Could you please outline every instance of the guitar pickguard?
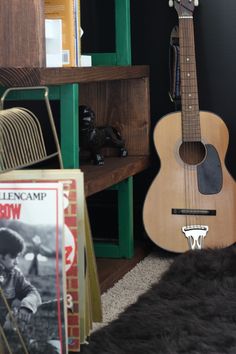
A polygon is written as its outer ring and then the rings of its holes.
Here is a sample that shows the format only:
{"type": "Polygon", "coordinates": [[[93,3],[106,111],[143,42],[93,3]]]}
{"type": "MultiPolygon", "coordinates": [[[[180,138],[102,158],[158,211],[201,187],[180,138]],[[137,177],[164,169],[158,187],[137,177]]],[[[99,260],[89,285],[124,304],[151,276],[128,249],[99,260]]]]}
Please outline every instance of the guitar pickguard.
{"type": "Polygon", "coordinates": [[[223,184],[223,177],[221,163],[218,153],[214,146],[210,144],[206,144],[205,147],[207,152],[206,157],[202,163],[197,167],[197,174],[198,186],[199,192],[206,195],[215,194],[219,193],[221,191],[223,184]]]}

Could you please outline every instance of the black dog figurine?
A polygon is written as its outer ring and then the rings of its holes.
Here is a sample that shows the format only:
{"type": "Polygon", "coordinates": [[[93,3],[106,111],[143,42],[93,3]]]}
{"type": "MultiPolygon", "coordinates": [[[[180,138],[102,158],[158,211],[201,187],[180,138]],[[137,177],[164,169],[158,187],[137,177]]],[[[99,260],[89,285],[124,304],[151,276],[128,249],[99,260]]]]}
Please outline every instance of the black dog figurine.
{"type": "Polygon", "coordinates": [[[80,142],[80,146],[85,149],[89,150],[94,164],[99,165],[104,165],[104,158],[100,151],[101,147],[114,147],[119,149],[119,157],[125,157],[129,154],[122,139],[120,134],[115,128],[111,126],[107,126],[95,127],[94,123],[95,121],[95,114],[93,110],[89,107],[84,105],[79,105],[79,122],[80,130],[79,128],[80,142]]]}

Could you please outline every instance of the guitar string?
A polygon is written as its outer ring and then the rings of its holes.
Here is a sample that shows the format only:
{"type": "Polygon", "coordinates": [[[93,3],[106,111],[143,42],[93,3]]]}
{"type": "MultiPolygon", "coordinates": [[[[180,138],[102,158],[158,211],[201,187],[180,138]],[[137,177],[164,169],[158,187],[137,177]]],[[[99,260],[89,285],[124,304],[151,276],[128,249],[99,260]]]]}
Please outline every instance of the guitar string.
{"type": "MultiPolygon", "coordinates": [[[[194,27],[193,20],[190,19],[188,22],[189,24],[189,33],[191,33],[190,39],[192,51],[193,59],[193,66],[194,78],[193,76],[194,84],[194,90],[195,94],[194,99],[195,115],[194,119],[195,119],[194,125],[195,123],[195,132],[197,136],[197,140],[200,142],[197,145],[197,150],[196,152],[198,160],[198,164],[200,162],[202,157],[201,154],[201,127],[199,106],[198,93],[197,81],[196,62],[194,32],[194,27]]],[[[201,209],[201,205],[200,201],[201,201],[200,195],[198,191],[197,166],[195,166],[194,173],[194,185],[195,195],[194,200],[197,209],[201,209]]],[[[196,216],[196,225],[201,225],[202,223],[201,218],[202,220],[201,214],[196,216]]]]}
{"type": "MultiPolygon", "coordinates": [[[[184,55],[183,50],[183,24],[181,20],[179,18],[179,35],[180,55],[180,72],[181,92],[181,124],[182,139],[181,144],[184,144],[184,121],[183,102],[183,97],[184,93],[183,92],[183,59],[184,55]]],[[[185,161],[183,161],[184,173],[184,188],[185,196],[184,194],[185,206],[183,207],[187,208],[187,177],[186,179],[187,175],[186,171],[187,165],[186,167],[185,161]]],[[[187,225],[188,220],[187,213],[185,216],[185,225],[187,225]]],[[[185,157],[185,144],[184,146],[184,150],[183,153],[185,157]]],[[[181,155],[180,158],[182,159],[181,155]]]]}
{"type": "MultiPolygon", "coordinates": [[[[180,22],[181,33],[182,47],[182,71],[184,79],[182,80],[187,84],[182,86],[182,91],[184,102],[182,109],[183,111],[183,115],[185,130],[184,134],[188,133],[190,139],[186,139],[195,141],[199,132],[196,129],[196,120],[200,118],[193,115],[199,115],[199,111],[194,108],[197,107],[197,87],[192,87],[190,84],[192,80],[196,80],[196,68],[194,47],[193,26],[193,22],[188,19],[182,19],[180,22]],[[190,101],[187,90],[185,89],[189,87],[194,90],[193,96],[192,96],[190,101]],[[187,58],[193,59],[188,65],[188,67],[191,66],[191,70],[186,69],[187,58]],[[188,72],[194,74],[193,78],[189,78],[186,76],[188,72]],[[191,114],[189,108],[191,105],[193,109],[191,114]],[[187,80],[191,80],[188,84],[187,80]],[[186,114],[188,115],[186,120],[186,114]]],[[[185,195],[186,205],[187,209],[198,209],[199,204],[196,197],[195,189],[197,185],[196,166],[193,161],[187,161],[185,167],[186,173],[185,177],[186,189],[186,197],[185,195]]],[[[184,146],[186,157],[189,159],[194,158],[198,152],[196,148],[195,144],[187,141],[187,142],[184,146]]],[[[200,216],[195,215],[190,213],[190,215],[186,217],[187,221],[187,225],[195,225],[200,224],[200,216]]]]}
{"type": "MultiPolygon", "coordinates": [[[[193,180],[192,167],[193,169],[191,158],[192,160],[193,152],[193,145],[191,141],[192,137],[192,129],[189,110],[189,103],[187,97],[187,95],[189,87],[187,80],[186,73],[186,69],[187,57],[189,57],[189,45],[190,45],[189,41],[189,37],[188,26],[185,25],[188,24],[189,20],[187,19],[183,19],[182,21],[183,25],[184,35],[185,42],[183,48],[184,55],[183,60],[183,72],[185,83],[183,90],[184,90],[184,95],[186,95],[184,103],[184,108],[185,122],[184,122],[188,136],[187,149],[187,159],[189,159],[187,166],[187,170],[188,192],[187,198],[189,205],[189,209],[191,210],[193,207],[193,180]],[[189,142],[190,139],[190,144],[189,142]]],[[[194,223],[194,216],[193,216],[190,211],[189,223],[191,225],[195,224],[194,223]]]]}
{"type": "MultiPolygon", "coordinates": [[[[194,38],[194,29],[193,20],[189,19],[187,22],[188,31],[190,35],[189,42],[191,47],[190,48],[192,52],[191,54],[193,59],[192,65],[193,67],[193,84],[194,98],[193,102],[194,112],[194,119],[192,129],[192,136],[195,137],[198,142],[196,146],[196,156],[198,160],[198,164],[201,157],[201,141],[200,120],[200,116],[198,98],[197,76],[196,69],[195,43],[194,38]]],[[[197,209],[201,209],[200,196],[198,192],[197,165],[195,165],[192,172],[193,176],[193,185],[192,187],[194,191],[193,200],[194,207],[197,209]]],[[[201,214],[195,216],[195,225],[201,225],[201,214]]]]}
{"type": "MultiPolygon", "coordinates": [[[[182,142],[184,147],[183,151],[184,163],[184,175],[185,203],[185,209],[189,209],[190,205],[189,204],[189,177],[188,173],[189,167],[187,161],[185,161],[188,154],[189,153],[188,148],[185,137],[185,127],[186,119],[184,110],[185,102],[184,81],[184,57],[185,59],[184,41],[185,37],[184,24],[183,20],[180,19],[180,44],[181,66],[181,74],[182,72],[181,87],[182,97],[181,101],[182,105],[181,104],[182,112],[182,142]]],[[[189,225],[190,219],[189,221],[190,218],[186,212],[185,221],[186,219],[186,226],[189,225]]]]}
{"type": "MultiPolygon", "coordinates": [[[[197,188],[196,181],[196,165],[194,160],[197,156],[196,145],[196,116],[195,118],[196,112],[195,105],[196,101],[194,102],[192,97],[188,97],[187,108],[187,112],[189,112],[190,117],[189,121],[190,127],[190,139],[191,137],[190,151],[193,161],[191,161],[190,172],[189,170],[190,176],[190,182],[191,196],[190,205],[191,209],[197,209],[198,205],[196,195],[196,186],[197,188]]],[[[184,22],[187,39],[188,46],[186,48],[187,54],[191,59],[192,72],[195,72],[195,65],[194,44],[193,23],[192,19],[188,19],[184,21],[184,22]]],[[[198,224],[198,216],[193,213],[192,220],[192,225],[198,224]]],[[[189,80],[189,84],[186,86],[195,92],[196,88],[194,86],[194,91],[191,84],[192,80],[191,76],[186,79],[189,80]]],[[[190,70],[187,70],[186,75],[190,70]]]]}
{"type": "MultiPolygon", "coordinates": [[[[195,200],[194,177],[194,145],[193,122],[193,115],[191,111],[190,106],[192,107],[190,104],[189,97],[187,98],[185,102],[185,109],[187,113],[186,114],[188,115],[187,119],[188,127],[187,125],[187,130],[189,135],[190,145],[188,143],[189,149],[189,157],[190,162],[188,170],[188,177],[190,182],[189,185],[190,192],[189,195],[190,200],[189,201],[190,207],[189,205],[190,210],[193,210],[195,205],[194,200],[195,200]]],[[[190,57],[192,60],[192,54],[190,51],[191,45],[190,40],[191,38],[188,25],[189,23],[189,19],[185,19],[187,20],[184,20],[184,26],[186,42],[187,44],[185,48],[185,58],[190,57]]],[[[187,85],[188,91],[184,92],[186,96],[191,88],[191,87],[188,77],[185,78],[187,85]]],[[[194,214],[190,213],[191,217],[190,218],[191,220],[190,225],[192,225],[196,224],[194,214]]],[[[190,69],[186,70],[185,71],[185,76],[187,76],[187,71],[190,69]]],[[[185,60],[185,68],[187,69],[186,65],[187,63],[185,60]]]]}

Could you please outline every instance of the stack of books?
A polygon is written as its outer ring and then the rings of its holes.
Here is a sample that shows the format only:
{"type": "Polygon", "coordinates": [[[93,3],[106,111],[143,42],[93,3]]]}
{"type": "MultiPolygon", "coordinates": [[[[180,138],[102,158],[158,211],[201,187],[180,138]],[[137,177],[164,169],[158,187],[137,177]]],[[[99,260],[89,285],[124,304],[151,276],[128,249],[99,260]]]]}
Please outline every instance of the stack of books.
{"type": "Polygon", "coordinates": [[[86,342],[93,326],[93,322],[102,322],[101,299],[95,259],[84,193],[83,173],[79,169],[67,170],[23,170],[13,171],[0,175],[0,353],[26,353],[33,354],[40,352],[46,354],[76,352],[80,352],[80,345],[86,342]]]}

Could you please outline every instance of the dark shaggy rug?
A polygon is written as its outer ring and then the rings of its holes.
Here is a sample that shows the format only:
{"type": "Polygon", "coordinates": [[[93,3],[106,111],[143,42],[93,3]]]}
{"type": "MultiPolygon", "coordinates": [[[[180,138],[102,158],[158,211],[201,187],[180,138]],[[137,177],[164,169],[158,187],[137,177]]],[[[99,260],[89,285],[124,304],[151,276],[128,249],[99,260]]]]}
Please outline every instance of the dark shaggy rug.
{"type": "Polygon", "coordinates": [[[177,257],[158,283],[153,286],[148,292],[140,296],[137,302],[131,306],[115,320],[107,326],[93,333],[89,339],[89,345],[83,346],[82,354],[220,354],[236,354],[236,246],[224,249],[189,251],[177,257]]]}

